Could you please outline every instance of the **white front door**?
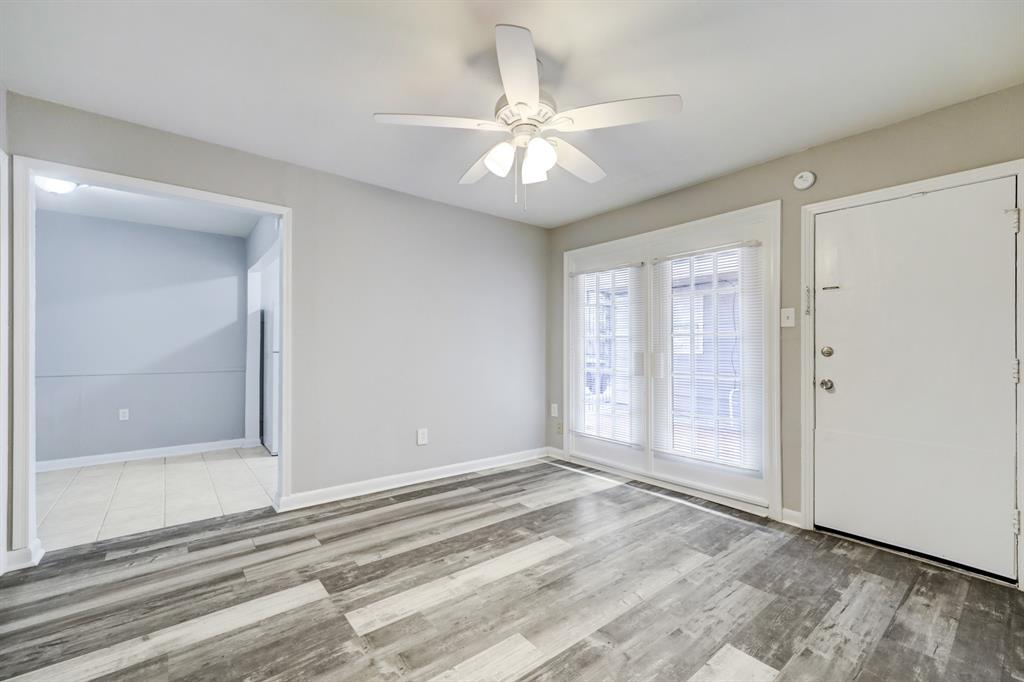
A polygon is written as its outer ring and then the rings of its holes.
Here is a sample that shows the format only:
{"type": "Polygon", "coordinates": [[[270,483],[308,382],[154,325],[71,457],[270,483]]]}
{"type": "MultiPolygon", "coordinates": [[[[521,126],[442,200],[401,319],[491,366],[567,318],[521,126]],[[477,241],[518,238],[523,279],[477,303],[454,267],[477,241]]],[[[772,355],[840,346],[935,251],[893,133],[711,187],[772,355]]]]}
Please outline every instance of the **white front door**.
{"type": "Polygon", "coordinates": [[[818,526],[867,538],[1010,578],[1016,577],[1013,513],[1015,507],[1016,387],[1013,371],[1016,356],[1015,289],[1016,236],[1004,211],[1016,205],[1016,178],[1010,177],[822,214],[815,219],[815,377],[814,523],[818,526]]]}

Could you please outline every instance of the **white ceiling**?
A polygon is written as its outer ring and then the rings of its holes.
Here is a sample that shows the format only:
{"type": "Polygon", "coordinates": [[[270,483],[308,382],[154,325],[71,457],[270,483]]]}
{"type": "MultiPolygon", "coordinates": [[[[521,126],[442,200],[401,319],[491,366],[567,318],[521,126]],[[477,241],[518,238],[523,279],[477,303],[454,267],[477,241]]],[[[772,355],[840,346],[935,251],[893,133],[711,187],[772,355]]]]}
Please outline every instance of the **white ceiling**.
{"type": "Polygon", "coordinates": [[[38,209],[159,226],[247,238],[250,234],[261,214],[233,208],[224,207],[198,200],[176,197],[152,196],[96,186],[82,185],[69,194],[59,195],[39,190],[36,191],[36,205],[38,209]]]}
{"type": "Polygon", "coordinates": [[[334,173],[459,206],[549,227],[567,223],[814,145],[917,115],[1024,81],[1024,1],[859,2],[373,2],[193,2],[54,2],[9,0],[0,4],[0,79],[13,91],[334,173]],[[457,179],[500,134],[475,131],[384,126],[371,120],[374,111],[433,113],[489,118],[501,90],[494,51],[494,24],[513,23],[531,28],[543,66],[541,83],[563,109],[606,100],[678,92],[684,99],[684,112],[671,120],[565,135],[606,169],[608,178],[591,186],[556,168],[547,183],[529,189],[526,213],[512,204],[511,180],[486,177],[476,185],[460,186],[457,179]]]}

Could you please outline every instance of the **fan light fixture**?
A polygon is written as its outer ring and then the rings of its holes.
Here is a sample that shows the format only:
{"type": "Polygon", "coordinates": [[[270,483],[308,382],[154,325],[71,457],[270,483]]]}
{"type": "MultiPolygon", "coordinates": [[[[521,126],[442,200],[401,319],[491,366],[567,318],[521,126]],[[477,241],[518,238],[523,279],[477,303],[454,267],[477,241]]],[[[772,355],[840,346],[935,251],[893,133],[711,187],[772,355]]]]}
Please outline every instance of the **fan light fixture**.
{"type": "Polygon", "coordinates": [[[506,142],[502,142],[491,149],[486,156],[484,162],[488,170],[495,175],[503,178],[507,176],[514,162],[515,156],[515,147],[510,143],[506,142]]]}
{"type": "Polygon", "coordinates": [[[67,194],[77,189],[79,185],[73,181],[51,178],[43,176],[35,176],[34,181],[37,188],[47,192],[60,195],[67,194]]]}
{"type": "Polygon", "coordinates": [[[533,165],[544,173],[554,167],[557,161],[557,154],[552,144],[545,139],[539,137],[535,137],[527,144],[526,155],[524,165],[533,165]]]}
{"type": "Polygon", "coordinates": [[[547,172],[524,164],[522,172],[522,183],[525,185],[533,184],[546,181],[548,179],[547,172]]]}
{"type": "Polygon", "coordinates": [[[547,171],[555,166],[557,159],[557,154],[551,143],[541,137],[535,137],[528,142],[522,169],[523,177],[523,184],[532,184],[547,180],[547,171]]]}

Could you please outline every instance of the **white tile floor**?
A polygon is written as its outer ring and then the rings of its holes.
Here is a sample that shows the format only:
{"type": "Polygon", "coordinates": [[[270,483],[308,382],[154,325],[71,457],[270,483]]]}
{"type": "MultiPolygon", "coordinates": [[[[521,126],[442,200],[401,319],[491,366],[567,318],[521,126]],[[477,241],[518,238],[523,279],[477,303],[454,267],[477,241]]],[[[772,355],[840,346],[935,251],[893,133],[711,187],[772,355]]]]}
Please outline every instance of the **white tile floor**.
{"type": "Polygon", "coordinates": [[[50,550],[242,511],[269,506],[277,487],[277,459],[261,447],[227,450],[191,455],[124,462],[37,473],[37,520],[39,536],[46,550],[50,550]]]}

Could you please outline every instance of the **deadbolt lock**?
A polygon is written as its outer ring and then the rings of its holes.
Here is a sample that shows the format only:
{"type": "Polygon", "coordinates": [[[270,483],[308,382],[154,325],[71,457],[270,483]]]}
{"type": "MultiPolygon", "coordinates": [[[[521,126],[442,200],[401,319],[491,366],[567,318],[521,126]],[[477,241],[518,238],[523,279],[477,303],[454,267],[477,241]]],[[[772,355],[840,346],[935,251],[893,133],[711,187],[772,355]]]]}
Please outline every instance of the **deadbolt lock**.
{"type": "Polygon", "coordinates": [[[820,384],[819,384],[821,388],[827,391],[833,390],[834,386],[834,382],[830,379],[821,379],[820,384]]]}
{"type": "Polygon", "coordinates": [[[823,357],[831,357],[834,353],[834,349],[830,346],[823,346],[820,351],[823,357]]]}

